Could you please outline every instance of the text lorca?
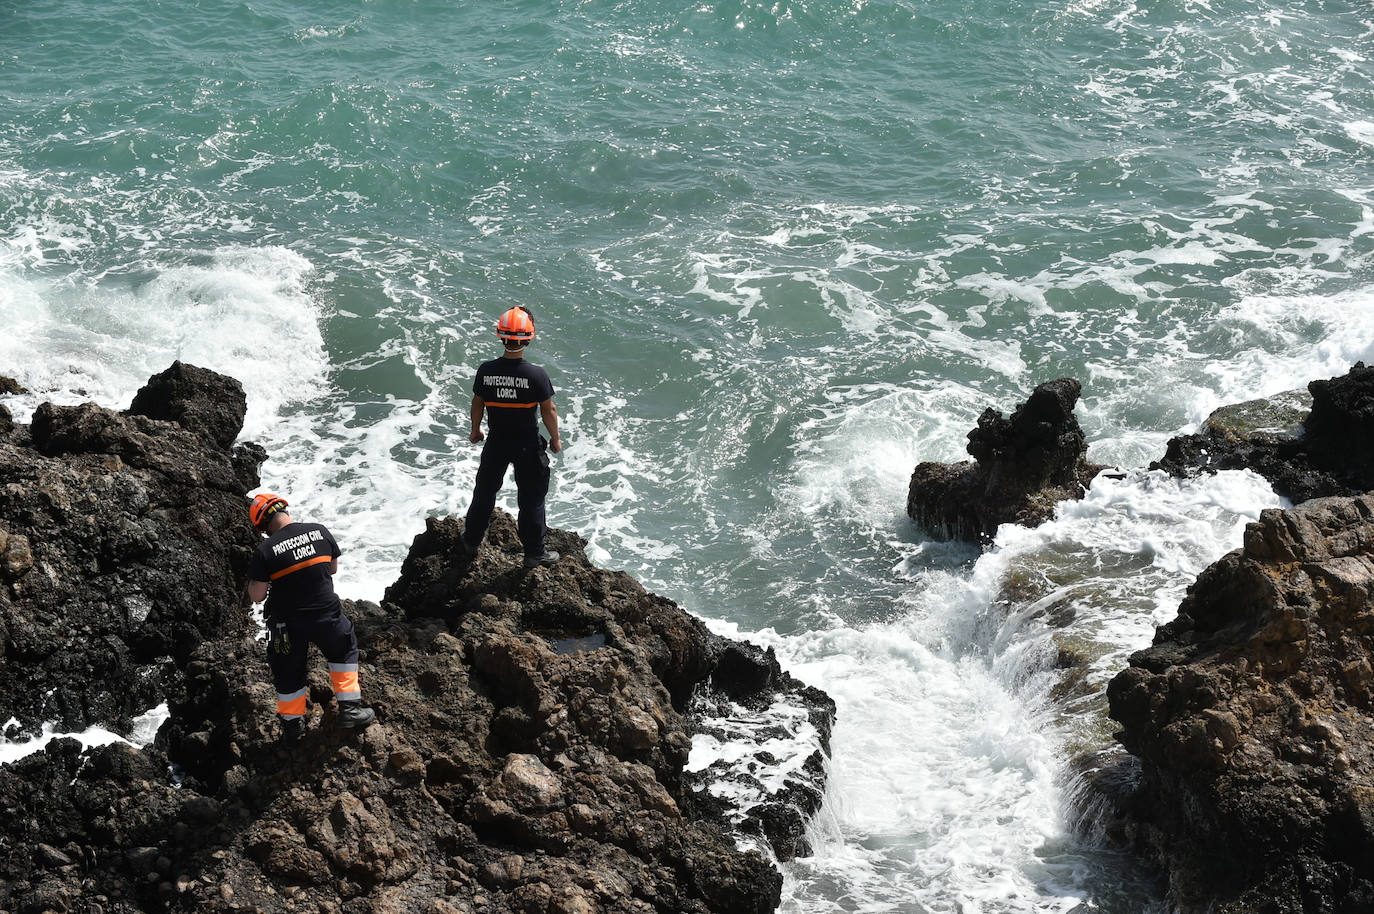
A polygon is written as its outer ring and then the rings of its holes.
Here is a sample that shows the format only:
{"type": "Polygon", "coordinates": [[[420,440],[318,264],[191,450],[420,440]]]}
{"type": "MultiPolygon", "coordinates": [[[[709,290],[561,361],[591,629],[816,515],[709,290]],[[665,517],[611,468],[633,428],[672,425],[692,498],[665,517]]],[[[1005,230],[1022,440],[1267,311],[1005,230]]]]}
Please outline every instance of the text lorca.
{"type": "Polygon", "coordinates": [[[322,532],[318,530],[311,531],[288,538],[273,546],[273,556],[278,556],[289,550],[293,551],[292,559],[299,559],[313,555],[317,552],[311,543],[325,540],[322,532]]]}
{"type": "Polygon", "coordinates": [[[496,399],[517,399],[517,394],[514,388],[529,389],[529,379],[524,377],[498,376],[488,376],[485,383],[489,386],[496,387],[496,399]]]}

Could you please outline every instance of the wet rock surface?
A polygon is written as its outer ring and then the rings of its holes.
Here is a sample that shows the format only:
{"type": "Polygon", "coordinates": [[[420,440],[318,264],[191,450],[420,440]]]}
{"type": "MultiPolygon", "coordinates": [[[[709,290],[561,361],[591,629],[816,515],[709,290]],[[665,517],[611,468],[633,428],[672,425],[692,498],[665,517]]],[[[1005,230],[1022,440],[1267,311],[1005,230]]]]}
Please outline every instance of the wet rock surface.
{"type": "Polygon", "coordinates": [[[944,538],[977,542],[990,540],[1002,522],[1033,526],[1051,518],[1058,501],[1081,498],[1093,477],[1104,468],[1086,462],[1086,440],[1073,412],[1082,390],[1075,379],[1066,378],[1040,384],[1009,418],[992,407],[984,411],[975,429],[969,432],[967,451],[975,460],[950,464],[923,462],[916,467],[910,482],[906,513],[922,528],[944,538]]]}
{"type": "MultiPolygon", "coordinates": [[[[1374,369],[1357,363],[1349,373],[1293,391],[1216,410],[1197,434],[1175,438],[1155,468],[1177,476],[1251,468],[1299,507],[1267,511],[1247,531],[1244,546],[1201,573],[1172,622],[1159,628],[1153,646],[1134,655],[1106,692],[1120,745],[1092,739],[1070,760],[1078,781],[1073,813],[1081,830],[1133,848],[1166,880],[1171,909],[1188,914],[1374,913],[1374,656],[1374,495],[1374,376],[1374,369]]],[[[1010,421],[990,409],[969,437],[974,463],[919,465],[912,479],[907,513],[927,530],[944,536],[987,540],[1002,521],[1033,525],[1051,515],[1054,501],[1077,496],[1097,469],[1083,462],[1082,433],[1068,423],[1079,386],[1062,381],[1042,386],[1010,421]],[[1032,414],[1042,417],[1035,436],[1016,434],[1032,414]]],[[[1082,689],[1070,618],[1046,620],[1063,633],[1056,665],[1065,672],[1051,694],[1066,706],[1101,694],[1082,689]]]]}
{"type": "Polygon", "coordinates": [[[1312,499],[1292,510],[1269,510],[1247,528],[1243,547],[1206,569],[1189,590],[1176,620],[1160,628],[1151,647],[1137,653],[1108,687],[1111,715],[1123,725],[1119,736],[1130,754],[1100,778],[1119,806],[1122,833],[1168,872],[1171,902],[1183,912],[1350,912],[1374,910],[1374,496],[1312,499]]]}
{"type": "MultiPolygon", "coordinates": [[[[18,721],[9,732],[37,733],[40,723],[54,720],[70,731],[101,721],[126,732],[130,716],[156,704],[174,670],[200,643],[245,624],[241,574],[253,544],[242,493],[257,485],[260,450],[231,444],[243,417],[244,395],[237,382],[217,375],[215,384],[185,383],[183,399],[213,399],[223,411],[238,410],[232,434],[207,435],[140,414],[121,414],[91,403],[66,408],[44,403],[35,411],[32,426],[13,426],[0,440],[0,719],[18,721]]],[[[140,395],[148,409],[158,411],[158,395],[140,395]]]]}
{"type": "Polygon", "coordinates": [[[1345,376],[1311,381],[1305,391],[1292,391],[1267,398],[1224,407],[1212,413],[1197,433],[1170,439],[1165,456],[1150,466],[1181,477],[1222,470],[1251,469],[1266,478],[1278,493],[1296,503],[1323,496],[1355,495],[1374,488],[1374,368],[1358,362],[1345,376]]]}
{"type": "MultiPolygon", "coordinates": [[[[574,533],[550,530],[550,546],[564,555],[557,564],[526,571],[513,519],[498,511],[480,553],[468,558],[459,547],[460,519],[430,518],[381,604],[344,601],[359,635],[363,699],[377,710],[377,722],[362,731],[338,728],[325,664],[314,657],[307,732],[289,748],[280,745],[264,649],[239,598],[251,535],[244,496],[259,450],[224,448],[222,413],[197,409],[181,385],[192,373],[174,366],[165,404],[140,407],[168,419],[116,414],[96,407],[39,408],[32,431],[20,426],[2,445],[41,453],[45,474],[29,480],[31,493],[62,485],[109,492],[106,509],[83,527],[68,512],[40,527],[12,522],[11,503],[0,504],[5,559],[18,567],[72,551],[143,504],[180,498],[176,518],[200,535],[195,557],[220,589],[198,584],[196,606],[156,602],[160,627],[189,626],[158,669],[158,688],[114,696],[88,681],[61,677],[25,652],[4,656],[6,683],[52,677],[60,689],[91,694],[75,723],[104,720],[106,700],[128,715],[165,696],[171,711],[154,744],[140,751],[119,744],[83,752],[65,738],[0,771],[0,910],[451,912],[765,912],[777,907],[782,879],[766,853],[740,847],[738,837],[783,856],[802,850],[796,825],[819,801],[824,768],[765,784],[752,819],[712,790],[712,770],[686,770],[694,739],[716,704],[749,713],[794,706],[823,754],[835,710],[826,696],[787,677],[769,653],[712,635],[693,617],[624,574],[592,567],[574,533]],[[159,492],[126,499],[125,473],[159,492]]],[[[61,578],[68,590],[41,592],[28,605],[48,609],[47,630],[75,645],[81,630],[66,631],[68,606],[81,603],[83,569],[61,578]]],[[[118,575],[155,561],[170,581],[186,570],[155,551],[124,556],[118,575]]],[[[130,647],[131,680],[149,667],[130,647]]],[[[40,702],[29,719],[52,714],[40,702]]],[[[5,625],[22,618],[6,606],[5,625]]]]}
{"type": "Polygon", "coordinates": [[[764,842],[781,861],[812,854],[805,832],[809,819],[820,810],[836,707],[832,699],[821,690],[802,684],[780,667],[773,650],[712,635],[711,648],[715,659],[708,687],[695,693],[688,713],[704,760],[700,765],[690,767],[687,775],[695,808],[724,817],[735,830],[764,842]],[[723,757],[712,758],[709,750],[730,747],[723,757]]]}

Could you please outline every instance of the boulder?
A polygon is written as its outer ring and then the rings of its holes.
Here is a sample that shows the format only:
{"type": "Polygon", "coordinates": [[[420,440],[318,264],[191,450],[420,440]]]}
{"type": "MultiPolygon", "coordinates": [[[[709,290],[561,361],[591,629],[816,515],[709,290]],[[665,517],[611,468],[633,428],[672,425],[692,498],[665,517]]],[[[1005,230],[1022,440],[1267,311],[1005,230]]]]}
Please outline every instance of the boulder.
{"type": "Polygon", "coordinates": [[[1118,765],[1130,770],[1115,780],[1124,833],[1168,873],[1170,901],[1180,912],[1363,911],[1374,905],[1374,496],[1311,499],[1293,510],[1268,510],[1245,531],[1244,546],[1205,570],[1186,594],[1176,619],[1158,630],[1152,646],[1137,653],[1108,687],[1111,716],[1123,726],[1118,735],[1129,754],[1118,765]]]}
{"type": "Polygon", "coordinates": [[[175,360],[169,368],[151,378],[136,394],[128,410],[129,414],[171,421],[210,440],[222,448],[230,448],[242,429],[247,407],[246,397],[240,382],[233,378],[175,360]]]}
{"type": "Polygon", "coordinates": [[[917,466],[910,481],[907,514],[926,531],[945,538],[981,542],[989,541],[1003,522],[1034,526],[1051,518],[1058,501],[1081,498],[1093,477],[1104,468],[1086,461],[1086,440],[1073,412],[1082,390],[1078,381],[1066,378],[1040,384],[1009,418],[994,408],[987,408],[970,434],[967,450],[974,460],[951,464],[924,462],[917,466]]]}
{"type": "Polygon", "coordinates": [[[1288,391],[1270,397],[1222,407],[1211,414],[1196,433],[1170,439],[1164,457],[1149,466],[1181,478],[1221,470],[1250,469],[1268,480],[1277,493],[1296,503],[1324,496],[1353,495],[1374,489],[1374,375],[1374,369],[1358,362],[1345,376],[1311,381],[1305,390],[1288,391]]]}

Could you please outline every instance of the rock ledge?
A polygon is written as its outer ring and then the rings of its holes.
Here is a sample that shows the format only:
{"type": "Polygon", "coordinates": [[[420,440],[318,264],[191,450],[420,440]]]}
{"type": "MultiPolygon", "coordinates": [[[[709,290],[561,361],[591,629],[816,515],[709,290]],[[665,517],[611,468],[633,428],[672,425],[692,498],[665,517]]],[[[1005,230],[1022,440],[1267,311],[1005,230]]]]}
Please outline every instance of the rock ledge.
{"type": "Polygon", "coordinates": [[[1168,872],[1171,902],[1183,912],[1368,911],[1374,902],[1374,496],[1316,498],[1290,510],[1267,510],[1246,532],[1243,546],[1204,571],[1187,593],[1176,620],[1160,628],[1151,647],[1137,653],[1107,689],[1112,716],[1123,725],[1119,737],[1132,756],[1122,760],[1116,798],[1127,836],[1168,872]]]}
{"type": "Polygon", "coordinates": [[[381,604],[345,601],[360,638],[362,690],[379,721],[362,731],[339,730],[324,663],[312,670],[308,732],[290,749],[278,745],[273,687],[242,596],[247,555],[255,541],[245,510],[264,452],[254,444],[233,445],[243,416],[241,392],[233,380],[180,363],[152,380],[125,415],[95,405],[38,407],[32,425],[0,428],[0,463],[8,472],[0,501],[0,720],[14,715],[25,731],[57,716],[70,729],[101,722],[127,733],[129,718],[165,697],[171,713],[152,746],[136,751],[121,743],[83,753],[75,739],[59,739],[0,772],[0,911],[28,914],[50,911],[280,911],[523,914],[763,914],[779,904],[781,878],[770,858],[804,852],[803,821],[819,802],[834,702],[786,675],[769,652],[708,634],[701,622],[624,574],[592,567],[576,534],[551,530],[549,543],[565,556],[554,566],[525,570],[514,521],[499,512],[475,560],[457,549],[461,520],[430,517],[381,604]],[[747,810],[724,804],[711,788],[731,771],[685,770],[694,735],[712,726],[712,708],[759,715],[780,704],[799,709],[814,750],[781,787],[763,787],[747,810]]]}

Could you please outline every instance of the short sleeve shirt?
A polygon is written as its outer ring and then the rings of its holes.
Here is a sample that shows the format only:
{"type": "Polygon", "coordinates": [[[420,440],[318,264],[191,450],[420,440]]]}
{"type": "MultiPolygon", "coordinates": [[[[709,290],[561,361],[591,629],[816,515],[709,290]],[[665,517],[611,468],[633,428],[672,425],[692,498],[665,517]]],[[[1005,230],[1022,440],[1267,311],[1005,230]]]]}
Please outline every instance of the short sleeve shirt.
{"type": "Polygon", "coordinates": [[[272,583],[264,609],[268,616],[280,618],[313,617],[330,614],[341,607],[333,586],[331,564],[341,554],[337,543],[327,528],[320,524],[294,522],[283,527],[258,545],[249,561],[249,580],[272,583]]]}
{"type": "Polygon", "coordinates": [[[484,401],[487,411],[488,428],[492,435],[499,438],[534,438],[538,436],[537,414],[539,404],[553,397],[554,389],[547,372],[541,367],[525,360],[500,357],[484,363],[479,367],[473,385],[473,393],[484,401]]]}

